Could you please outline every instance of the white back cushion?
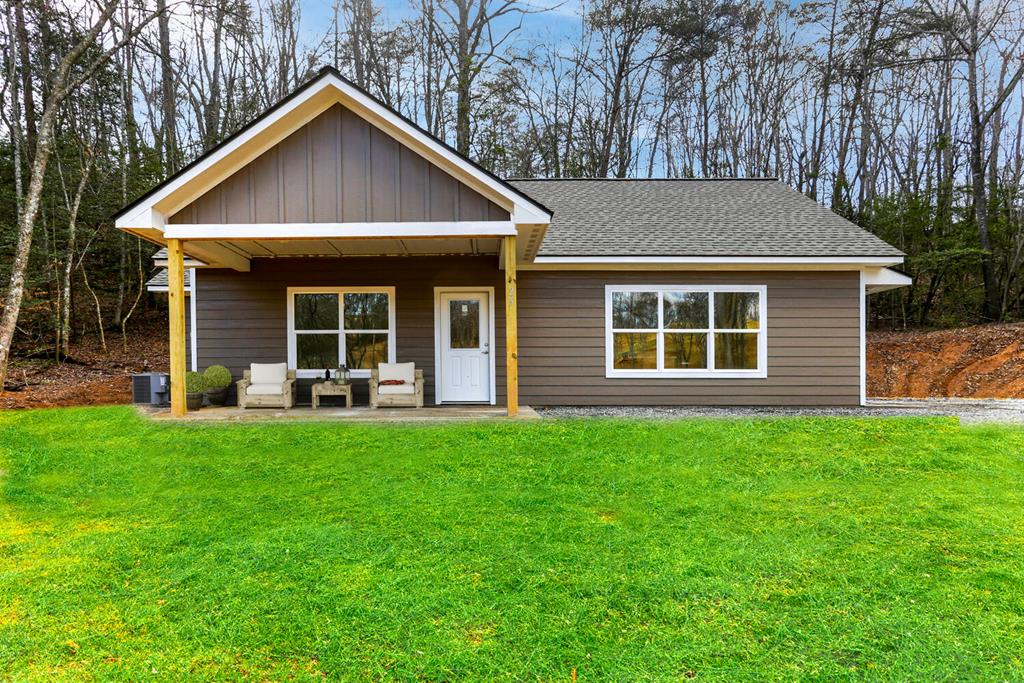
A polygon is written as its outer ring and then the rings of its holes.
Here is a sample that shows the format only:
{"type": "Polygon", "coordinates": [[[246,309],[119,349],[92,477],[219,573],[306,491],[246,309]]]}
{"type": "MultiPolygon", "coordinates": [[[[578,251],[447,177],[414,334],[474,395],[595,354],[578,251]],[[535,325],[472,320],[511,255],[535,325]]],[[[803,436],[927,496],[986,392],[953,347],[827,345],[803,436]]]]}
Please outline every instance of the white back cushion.
{"type": "Polygon", "coordinates": [[[378,395],[411,395],[415,393],[415,384],[408,383],[400,385],[383,385],[378,387],[378,395]]]}
{"type": "Polygon", "coordinates": [[[250,367],[250,380],[251,384],[280,384],[287,380],[287,363],[262,364],[254,363],[250,367]]]}
{"type": "Polygon", "coordinates": [[[409,362],[407,363],[379,363],[378,374],[379,381],[392,380],[402,380],[410,384],[415,383],[415,362],[409,362]]]}
{"type": "Polygon", "coordinates": [[[270,384],[250,384],[246,389],[246,395],[254,396],[263,395],[283,395],[283,383],[274,383],[270,384]]]}

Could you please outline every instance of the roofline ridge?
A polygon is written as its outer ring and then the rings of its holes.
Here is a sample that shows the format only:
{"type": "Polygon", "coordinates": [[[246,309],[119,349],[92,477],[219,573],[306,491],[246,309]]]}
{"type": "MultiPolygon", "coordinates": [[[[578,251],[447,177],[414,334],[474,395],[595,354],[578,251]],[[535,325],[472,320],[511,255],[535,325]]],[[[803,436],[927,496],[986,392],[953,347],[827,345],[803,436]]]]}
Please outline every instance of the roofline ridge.
{"type": "Polygon", "coordinates": [[[603,181],[616,182],[672,182],[676,181],[697,182],[742,181],[756,182],[767,181],[779,181],[779,177],[757,176],[746,177],[742,176],[733,176],[729,177],[693,178],[671,178],[667,177],[651,178],[613,178],[591,177],[560,177],[556,178],[530,177],[509,177],[505,179],[510,182],[525,181],[548,181],[552,182],[561,181],[590,181],[599,182],[603,181]]]}

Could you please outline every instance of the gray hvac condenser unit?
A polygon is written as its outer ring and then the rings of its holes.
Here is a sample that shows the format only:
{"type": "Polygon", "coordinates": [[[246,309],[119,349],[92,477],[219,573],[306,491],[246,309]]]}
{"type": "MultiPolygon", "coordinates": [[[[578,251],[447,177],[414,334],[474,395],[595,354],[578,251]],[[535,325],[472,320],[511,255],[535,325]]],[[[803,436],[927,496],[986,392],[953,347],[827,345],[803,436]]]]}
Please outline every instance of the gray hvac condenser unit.
{"type": "Polygon", "coordinates": [[[167,374],[161,373],[144,373],[132,375],[132,402],[136,404],[167,405],[169,398],[169,378],[167,374]]]}

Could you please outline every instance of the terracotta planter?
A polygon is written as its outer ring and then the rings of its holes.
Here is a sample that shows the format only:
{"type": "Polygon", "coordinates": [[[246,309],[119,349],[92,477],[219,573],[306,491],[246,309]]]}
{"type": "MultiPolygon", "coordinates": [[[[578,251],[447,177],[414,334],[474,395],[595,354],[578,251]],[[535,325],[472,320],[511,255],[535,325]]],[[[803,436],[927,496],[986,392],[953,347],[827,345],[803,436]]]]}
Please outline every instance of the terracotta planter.
{"type": "Polygon", "coordinates": [[[202,408],[204,393],[186,393],[186,407],[188,411],[197,411],[202,408]]]}
{"type": "Polygon", "coordinates": [[[205,396],[208,403],[212,406],[223,406],[226,404],[227,396],[227,387],[213,387],[205,390],[205,396]]]}

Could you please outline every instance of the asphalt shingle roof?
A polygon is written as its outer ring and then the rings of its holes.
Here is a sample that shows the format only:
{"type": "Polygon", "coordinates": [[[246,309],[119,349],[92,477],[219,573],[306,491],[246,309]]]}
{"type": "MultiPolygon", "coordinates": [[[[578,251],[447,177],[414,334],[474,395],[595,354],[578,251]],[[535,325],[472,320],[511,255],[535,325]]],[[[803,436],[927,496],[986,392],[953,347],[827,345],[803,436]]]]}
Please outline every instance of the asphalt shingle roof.
{"type": "MultiPolygon", "coordinates": [[[[159,269],[156,273],[147,283],[147,288],[157,287],[164,288],[168,287],[168,273],[167,269],[159,269]]],[[[185,269],[183,275],[185,289],[189,289],[191,284],[190,282],[191,278],[190,269],[185,269]]]]}
{"type": "Polygon", "coordinates": [[[901,251],[779,181],[767,179],[676,180],[511,180],[513,185],[555,212],[538,256],[801,256],[900,257],[901,251]]]}

